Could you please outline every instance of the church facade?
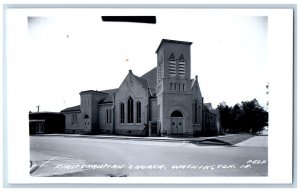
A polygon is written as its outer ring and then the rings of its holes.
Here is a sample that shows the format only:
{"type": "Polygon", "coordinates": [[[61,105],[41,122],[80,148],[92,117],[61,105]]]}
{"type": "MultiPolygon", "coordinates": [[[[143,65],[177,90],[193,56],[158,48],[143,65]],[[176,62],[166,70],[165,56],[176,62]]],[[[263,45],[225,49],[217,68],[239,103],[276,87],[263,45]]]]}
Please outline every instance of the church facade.
{"type": "Polygon", "coordinates": [[[69,133],[133,135],[142,136],[186,135],[190,136],[211,135],[219,134],[221,130],[218,119],[218,112],[212,109],[210,105],[204,103],[200,89],[197,76],[191,79],[191,55],[190,48],[193,42],[180,41],[163,39],[158,47],[156,51],[157,57],[157,66],[148,72],[141,76],[137,76],[130,70],[118,89],[98,91],[90,90],[80,92],[80,105],[68,108],[61,111],[65,116],[65,132],[69,133]]]}

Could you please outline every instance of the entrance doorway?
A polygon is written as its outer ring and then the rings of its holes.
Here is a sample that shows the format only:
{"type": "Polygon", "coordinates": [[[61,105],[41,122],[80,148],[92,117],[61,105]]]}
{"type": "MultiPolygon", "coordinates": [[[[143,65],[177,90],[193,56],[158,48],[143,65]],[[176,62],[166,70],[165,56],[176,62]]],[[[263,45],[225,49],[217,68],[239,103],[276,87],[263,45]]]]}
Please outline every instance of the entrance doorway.
{"type": "Polygon", "coordinates": [[[177,110],[173,112],[172,111],[171,118],[171,134],[183,134],[183,116],[181,112],[177,110]]]}

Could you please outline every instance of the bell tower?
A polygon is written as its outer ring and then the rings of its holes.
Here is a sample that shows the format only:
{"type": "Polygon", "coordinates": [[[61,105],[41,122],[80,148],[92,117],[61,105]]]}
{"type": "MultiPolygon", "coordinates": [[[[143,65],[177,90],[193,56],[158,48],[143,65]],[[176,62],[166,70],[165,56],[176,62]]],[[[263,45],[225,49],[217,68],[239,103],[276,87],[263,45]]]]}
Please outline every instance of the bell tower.
{"type": "Polygon", "coordinates": [[[191,76],[191,56],[190,47],[193,42],[180,41],[163,39],[158,47],[156,51],[157,57],[157,85],[156,89],[157,97],[157,101],[159,109],[160,125],[161,130],[166,132],[164,134],[186,134],[189,132],[189,128],[192,127],[191,114],[190,110],[192,107],[191,76]],[[182,127],[182,130],[175,130],[171,129],[172,120],[171,115],[176,111],[182,114],[182,121],[183,125],[173,127],[182,127]]]}
{"type": "MultiPolygon", "coordinates": [[[[179,41],[163,39],[160,44],[157,50],[156,49],[157,59],[157,84],[161,84],[163,81],[167,79],[172,80],[190,80],[191,72],[191,65],[190,58],[191,56],[190,51],[190,47],[192,43],[193,42],[179,41]]],[[[176,89],[178,89],[179,91],[179,86],[176,85],[176,89]]],[[[175,83],[174,86],[173,88],[175,88],[175,83]]]]}

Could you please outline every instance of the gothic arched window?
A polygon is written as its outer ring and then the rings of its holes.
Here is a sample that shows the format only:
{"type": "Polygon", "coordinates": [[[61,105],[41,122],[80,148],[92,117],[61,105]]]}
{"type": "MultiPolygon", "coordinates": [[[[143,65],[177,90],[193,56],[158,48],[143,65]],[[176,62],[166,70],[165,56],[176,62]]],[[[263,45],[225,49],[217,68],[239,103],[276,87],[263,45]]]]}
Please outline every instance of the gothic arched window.
{"type": "Polygon", "coordinates": [[[178,73],[180,77],[184,77],[185,75],[185,60],[183,55],[181,55],[179,59],[178,65],[179,63],[178,69],[178,73]]]}
{"type": "Polygon", "coordinates": [[[173,53],[170,55],[169,62],[169,75],[171,76],[175,76],[176,74],[176,62],[174,54],[173,53]]]}
{"type": "Polygon", "coordinates": [[[124,113],[124,103],[121,103],[120,106],[120,123],[125,123],[125,119],[124,116],[125,118],[124,113]]]}
{"type": "Polygon", "coordinates": [[[141,102],[139,101],[137,101],[136,106],[136,121],[137,123],[141,123],[141,102]]]}
{"type": "Polygon", "coordinates": [[[130,97],[129,96],[127,103],[127,123],[133,123],[133,113],[134,115],[133,110],[133,99],[130,97]]]}
{"type": "Polygon", "coordinates": [[[194,107],[194,124],[198,124],[198,105],[196,100],[194,103],[193,109],[194,107]]]}
{"type": "Polygon", "coordinates": [[[158,79],[159,81],[163,78],[164,74],[163,76],[164,72],[163,63],[163,59],[161,55],[160,58],[158,61],[158,79]]]}
{"type": "Polygon", "coordinates": [[[112,120],[112,113],[111,109],[106,109],[106,124],[111,124],[112,120]]]}

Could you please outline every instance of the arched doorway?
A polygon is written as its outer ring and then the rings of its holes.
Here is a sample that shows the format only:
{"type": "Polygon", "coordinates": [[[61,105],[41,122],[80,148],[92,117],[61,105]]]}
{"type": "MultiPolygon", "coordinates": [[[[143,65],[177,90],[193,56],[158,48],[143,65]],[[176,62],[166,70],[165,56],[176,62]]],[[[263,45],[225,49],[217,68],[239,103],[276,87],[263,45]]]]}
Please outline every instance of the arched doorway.
{"type": "Polygon", "coordinates": [[[183,134],[183,115],[180,111],[176,110],[171,113],[171,134],[183,134]]]}

